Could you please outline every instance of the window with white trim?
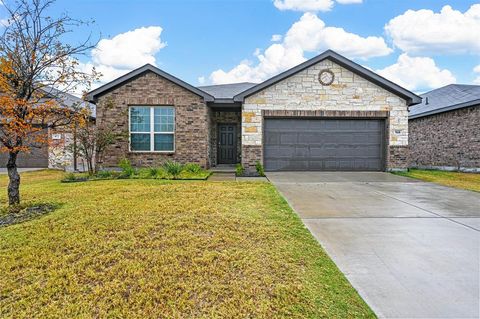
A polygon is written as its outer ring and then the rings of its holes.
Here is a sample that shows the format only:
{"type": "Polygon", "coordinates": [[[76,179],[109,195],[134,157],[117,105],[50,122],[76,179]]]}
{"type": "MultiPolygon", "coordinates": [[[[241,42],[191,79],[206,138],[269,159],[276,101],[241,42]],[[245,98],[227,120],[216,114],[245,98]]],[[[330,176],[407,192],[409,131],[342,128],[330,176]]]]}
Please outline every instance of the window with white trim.
{"type": "Polygon", "coordinates": [[[174,140],[175,140],[174,132],[175,128],[175,111],[174,107],[168,106],[132,106],[130,109],[130,151],[139,152],[173,152],[175,148],[174,140]]]}

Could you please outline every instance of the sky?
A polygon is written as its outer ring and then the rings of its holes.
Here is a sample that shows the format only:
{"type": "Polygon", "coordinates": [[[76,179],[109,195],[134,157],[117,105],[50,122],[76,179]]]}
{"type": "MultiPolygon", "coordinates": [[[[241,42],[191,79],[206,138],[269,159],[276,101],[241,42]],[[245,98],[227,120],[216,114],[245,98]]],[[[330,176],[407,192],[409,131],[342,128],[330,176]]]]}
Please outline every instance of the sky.
{"type": "Polygon", "coordinates": [[[67,35],[66,41],[77,42],[83,40],[91,34],[92,39],[100,41],[87,56],[81,57],[81,68],[88,70],[93,66],[104,75],[97,87],[148,62],[194,86],[240,82],[261,82],[330,48],[343,55],[418,94],[452,83],[480,84],[480,1],[454,0],[210,0],[81,0],[57,0],[50,10],[52,16],[66,12],[72,17],[96,22],[67,35]]]}

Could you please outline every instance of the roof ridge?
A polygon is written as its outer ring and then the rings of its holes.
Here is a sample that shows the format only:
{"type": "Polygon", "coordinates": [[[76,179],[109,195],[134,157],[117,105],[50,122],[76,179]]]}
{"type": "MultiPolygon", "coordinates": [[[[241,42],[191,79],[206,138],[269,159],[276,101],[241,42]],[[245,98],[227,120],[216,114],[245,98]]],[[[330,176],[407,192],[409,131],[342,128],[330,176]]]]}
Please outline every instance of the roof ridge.
{"type": "Polygon", "coordinates": [[[199,88],[205,87],[220,86],[228,85],[245,84],[250,84],[255,85],[259,83],[245,81],[243,82],[228,83],[222,84],[216,84],[206,85],[196,86],[199,88]]]}
{"type": "Polygon", "coordinates": [[[343,67],[390,92],[405,99],[409,105],[413,105],[421,103],[421,97],[415,94],[399,85],[347,58],[330,49],[304,62],[278,74],[257,85],[234,96],[234,101],[242,101],[247,97],[255,93],[279,82],[309,67],[326,59],[329,59],[343,67]]]}

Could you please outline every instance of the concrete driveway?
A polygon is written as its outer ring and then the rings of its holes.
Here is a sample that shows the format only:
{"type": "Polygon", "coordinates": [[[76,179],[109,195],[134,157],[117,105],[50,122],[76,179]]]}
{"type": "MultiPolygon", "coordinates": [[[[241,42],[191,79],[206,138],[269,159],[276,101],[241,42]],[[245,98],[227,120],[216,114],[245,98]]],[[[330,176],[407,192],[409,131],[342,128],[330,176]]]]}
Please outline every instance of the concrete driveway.
{"type": "Polygon", "coordinates": [[[285,197],[337,265],[379,317],[396,318],[479,318],[480,226],[480,194],[418,181],[385,173],[282,172],[266,174],[269,179],[285,197]]]}

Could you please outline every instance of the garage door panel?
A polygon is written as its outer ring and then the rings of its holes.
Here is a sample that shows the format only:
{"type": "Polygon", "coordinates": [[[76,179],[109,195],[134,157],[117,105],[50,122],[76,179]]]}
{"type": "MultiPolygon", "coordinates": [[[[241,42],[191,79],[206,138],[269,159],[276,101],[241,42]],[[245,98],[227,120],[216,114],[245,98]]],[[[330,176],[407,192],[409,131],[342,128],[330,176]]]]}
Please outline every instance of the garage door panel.
{"type": "Polygon", "coordinates": [[[384,153],[384,120],[349,119],[265,119],[265,135],[264,160],[266,170],[355,170],[382,170],[384,153]]]}
{"type": "MultiPolygon", "coordinates": [[[[19,168],[48,168],[48,145],[45,143],[40,143],[42,144],[29,145],[29,152],[21,152],[18,154],[16,163],[19,168]]],[[[1,152],[0,155],[0,167],[5,169],[8,161],[8,153],[1,152]]],[[[44,129],[35,134],[47,135],[47,131],[48,130],[44,129]]]]}
{"type": "Polygon", "coordinates": [[[286,146],[282,147],[278,146],[266,146],[264,152],[264,157],[267,159],[272,159],[279,158],[277,159],[286,158],[290,158],[294,156],[295,154],[295,148],[293,147],[286,146]]]}
{"type": "Polygon", "coordinates": [[[298,138],[298,134],[296,133],[279,133],[280,135],[279,144],[294,144],[298,143],[299,139],[298,138]]]}
{"type": "Polygon", "coordinates": [[[322,143],[324,139],[323,136],[317,133],[311,132],[301,132],[299,133],[298,134],[298,139],[299,143],[306,144],[320,144],[322,143]]]}
{"type": "Polygon", "coordinates": [[[294,147],[295,149],[295,156],[296,158],[300,158],[302,161],[304,157],[305,158],[309,157],[309,149],[308,145],[302,146],[303,145],[298,145],[294,147]]]}

